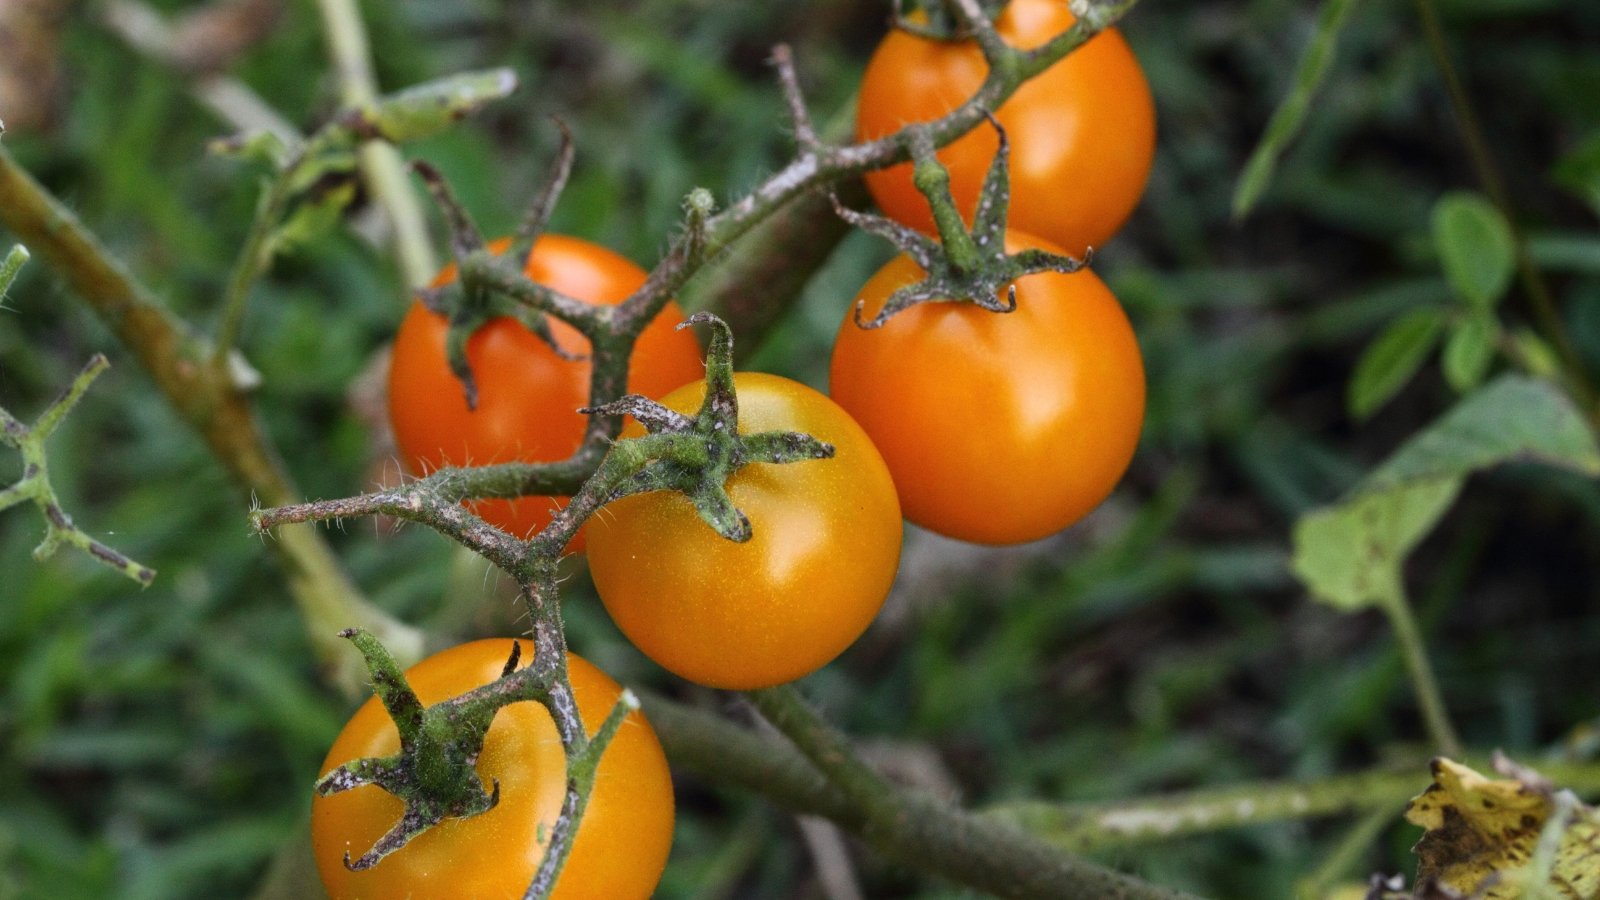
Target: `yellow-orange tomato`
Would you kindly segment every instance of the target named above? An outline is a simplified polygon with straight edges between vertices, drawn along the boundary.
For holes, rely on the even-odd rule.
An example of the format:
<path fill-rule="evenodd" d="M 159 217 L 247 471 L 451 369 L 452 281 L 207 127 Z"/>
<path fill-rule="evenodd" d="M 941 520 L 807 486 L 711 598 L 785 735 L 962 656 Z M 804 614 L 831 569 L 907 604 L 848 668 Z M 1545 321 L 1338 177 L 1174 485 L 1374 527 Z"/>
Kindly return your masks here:
<path fill-rule="evenodd" d="M 1143 192 L 1154 154 L 1154 106 L 1142 69 L 1121 35 L 1113 29 L 1103 32 L 1018 89 L 995 113 L 1010 139 L 1011 226 L 1082 254 L 1087 246 L 1100 246 L 1119 230 Z M 989 71 L 975 43 L 935 41 L 896 29 L 883 40 L 863 75 L 857 117 L 857 136 L 867 140 L 891 134 L 907 124 L 940 118 L 973 96 Z M 949 170 L 953 197 L 969 222 L 998 141 L 993 129 L 980 127 L 939 151 L 938 158 Z M 1000 35 L 1012 46 L 1031 50 L 1068 29 L 1076 21 L 1065 0 L 1011 0 L 995 23 Z M 887 216 L 931 234 L 933 222 L 926 199 L 913 187 L 909 163 L 866 174 L 869 191 Z"/>
<path fill-rule="evenodd" d="M 755 689 L 793 680 L 822 667 L 855 641 L 875 616 L 893 582 L 903 531 L 894 485 L 880 455 L 858 425 L 826 396 L 788 379 L 760 373 L 736 373 L 740 434 L 777 430 L 805 432 L 836 447 L 834 458 L 779 464 L 752 463 L 734 473 L 725 486 L 735 506 L 748 515 L 754 536 L 745 544 L 728 541 L 702 522 L 687 497 L 671 491 L 636 495 L 608 505 L 589 522 L 589 563 L 597 589 L 614 622 L 643 653 L 673 673 L 700 684 L 727 689 Z M 679 412 L 694 413 L 704 398 L 704 381 L 671 392 L 661 403 Z M 642 433 L 631 423 L 627 434 Z"/>
<path fill-rule="evenodd" d="M 363 872 L 351 872 L 344 864 L 345 853 L 357 859 L 401 818 L 403 803 L 377 786 L 368 785 L 312 801 L 313 848 L 321 878 L 333 900 L 428 900 L 432 898 L 476 898 L 506 900 L 522 897 L 544 855 L 549 830 L 557 819 L 565 791 L 565 757 L 549 711 L 532 700 L 501 708 L 492 723 L 476 767 L 486 788 L 498 778 L 501 798 L 493 809 L 468 819 L 447 819 Z M 650 724 L 636 711 L 629 715 L 602 756 L 591 796 L 553 895 L 560 900 L 642 900 L 652 895 L 670 851 L 674 817 L 672 785 L 663 751 Z M 508 657 L 512 640 L 492 638 L 457 646 L 430 657 L 406 671 L 408 682 L 426 706 L 497 680 Z M 375 696 L 358 709 L 335 741 L 322 766 L 323 774 L 356 758 L 389 756 L 399 750 L 398 732 Z M 606 674 L 579 657 L 568 654 L 569 675 L 585 727 L 592 735 L 608 715 L 622 690 Z M 531 660 L 533 646 L 522 640 L 523 660 Z"/>
<path fill-rule="evenodd" d="M 1117 300 L 1092 271 L 1038 273 L 1017 280 L 1017 310 L 1001 315 L 967 303 L 934 302 L 911 306 L 875 330 L 862 330 L 848 314 L 838 334 L 831 362 L 830 395 L 859 422 L 882 453 L 894 477 L 908 520 L 954 538 L 985 544 L 1018 543 L 1050 535 L 1080 519 L 1109 495 L 1130 462 L 1141 430 L 1145 397 L 1142 359 L 1132 330 Z M 921 267 L 902 255 L 877 272 L 861 291 L 864 319 L 874 316 L 894 289 L 923 278 Z M 1030 245 L 1060 251 L 1014 231 L 1006 236 L 1008 253 Z"/>
<path fill-rule="evenodd" d="M 576 410 L 589 402 L 590 361 L 563 359 L 513 317 L 490 320 L 468 340 L 467 353 L 478 389 L 477 409 L 468 409 L 461 384 L 449 369 L 446 353 L 447 320 L 416 302 L 412 306 L 396 337 L 389 379 L 389 411 L 398 447 L 409 470 L 420 475 L 442 466 L 551 461 L 566 458 L 580 446 L 585 422 Z M 616 305 L 644 283 L 646 273 L 628 260 L 600 246 L 572 237 L 545 235 L 537 241 L 524 269 L 529 279 L 596 305 Z M 691 332 L 675 330 L 685 313 L 671 302 L 640 336 L 630 363 L 628 390 L 655 397 L 704 375 L 698 343 Z M 511 500 L 483 500 L 473 506 L 490 523 L 523 538 L 546 525 L 559 501 L 545 496 Z M 588 339 L 566 324 L 550 316 L 550 330 L 568 354 L 588 355 Z M 454 265 L 440 272 L 435 287 L 455 280 Z M 502 252 L 509 242 L 501 239 L 490 246 Z"/>

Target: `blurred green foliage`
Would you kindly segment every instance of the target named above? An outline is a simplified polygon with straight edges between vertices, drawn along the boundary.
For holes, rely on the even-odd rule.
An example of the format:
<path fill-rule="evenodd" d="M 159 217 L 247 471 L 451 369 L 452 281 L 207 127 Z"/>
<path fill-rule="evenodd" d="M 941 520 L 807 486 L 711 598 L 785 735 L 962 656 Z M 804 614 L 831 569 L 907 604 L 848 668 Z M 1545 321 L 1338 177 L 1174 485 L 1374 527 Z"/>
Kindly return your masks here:
<path fill-rule="evenodd" d="M 805 684 L 843 725 L 862 738 L 925 744 L 970 805 L 1017 799 L 1101 800 L 1249 778 L 1310 777 L 1427 753 L 1402 666 L 1383 621 L 1311 604 L 1287 573 L 1289 530 L 1296 516 L 1332 501 L 1456 396 L 1433 365 L 1360 426 L 1345 411 L 1346 383 L 1364 346 L 1396 317 L 1454 302 L 1432 238 L 1435 200 L 1475 184 L 1409 4 L 1360 4 L 1350 13 L 1325 82 L 1249 219 L 1234 223 L 1229 207 L 1241 171 L 1315 29 L 1316 5 L 1288 0 L 1185 4 L 1145 0 L 1124 25 L 1158 97 L 1161 150 L 1142 209 L 1096 263 L 1134 318 L 1149 366 L 1150 404 L 1143 446 L 1124 487 L 1094 518 L 1062 537 L 1014 551 L 966 550 L 917 534 L 884 619 L 840 661 Z M 235 491 L 111 339 L 36 262 L 0 305 L 0 402 L 27 419 L 97 350 L 116 364 L 55 438 L 52 475 L 81 527 L 161 571 L 143 593 L 78 556 L 33 563 L 38 524 L 29 514 L 0 516 L 0 897 L 246 897 L 282 846 L 296 847 L 320 759 L 348 708 L 316 683 L 301 625 Z M 696 0 L 571 4 L 429 3 L 367 4 L 380 80 L 390 90 L 461 69 L 512 66 L 523 89 L 456 129 L 407 148 L 445 172 L 487 232 L 509 231 L 555 150 L 552 113 L 574 126 L 579 165 L 551 224 L 649 263 L 664 246 L 687 190 L 704 184 L 725 203 L 780 166 L 791 148 L 780 95 L 764 61 L 772 43 L 791 42 L 820 122 L 848 109 L 855 79 L 886 23 L 888 3 L 717 4 Z M 1600 489 L 1581 477 L 1521 465 L 1477 477 L 1407 570 L 1445 695 L 1469 744 L 1537 757 L 1599 711 L 1590 685 L 1600 683 Z M 78 6 L 62 41 L 70 91 L 56 132 L 6 135 L 7 145 L 181 313 L 208 324 L 257 199 L 257 174 L 202 150 L 223 128 L 192 100 L 182 79 L 134 53 Z M 1586 0 L 1449 0 L 1440 4 L 1458 63 L 1583 360 L 1600 367 L 1600 6 Z M 346 231 L 284 257 L 252 296 L 242 349 L 264 375 L 259 406 L 307 497 L 343 496 L 372 486 L 378 450 L 349 393 L 406 308 L 392 263 Z M 683 780 L 678 838 L 661 897 L 817 897 L 821 890 L 792 819 L 747 795 Z M 392 533 L 361 520 L 331 533 L 338 551 L 373 599 L 412 621 L 450 623 L 465 636 L 513 630 L 517 615 L 498 584 L 420 528 Z M 1285 897 L 1344 834 L 1345 822 L 1262 826 L 1108 857 L 1157 881 L 1217 897 Z M 877 241 L 847 238 L 751 363 L 821 385 L 831 336 L 855 289 L 886 256 Z M 294 123 L 311 129 L 332 112 L 334 94 L 312 5 L 297 2 L 235 73 Z M 624 682 L 726 704 L 669 679 L 627 647 L 579 577 L 568 584 L 572 645 Z M 1408 870 L 1413 829 L 1396 818 L 1350 873 Z M 871 896 L 945 896 L 948 890 L 863 858 L 859 875 Z"/>

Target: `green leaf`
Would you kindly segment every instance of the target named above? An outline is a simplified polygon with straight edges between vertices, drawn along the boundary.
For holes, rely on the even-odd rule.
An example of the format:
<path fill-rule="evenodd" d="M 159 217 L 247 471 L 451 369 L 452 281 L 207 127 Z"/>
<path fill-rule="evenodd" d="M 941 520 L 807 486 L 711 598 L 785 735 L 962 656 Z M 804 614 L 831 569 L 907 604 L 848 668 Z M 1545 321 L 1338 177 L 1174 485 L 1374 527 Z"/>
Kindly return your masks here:
<path fill-rule="evenodd" d="M 1356 365 L 1348 390 L 1348 407 L 1354 418 L 1365 419 L 1388 402 L 1410 381 L 1438 341 L 1443 323 L 1441 312 L 1435 309 L 1424 309 L 1414 311 L 1395 320 L 1367 349 Z"/>
<path fill-rule="evenodd" d="M 1514 270 L 1514 244 L 1510 226 L 1491 202 L 1477 193 L 1455 192 L 1443 197 L 1434 207 L 1432 221 L 1434 242 L 1445 274 L 1457 293 L 1473 307 L 1480 310 L 1490 310 L 1505 294 Z"/>
<path fill-rule="evenodd" d="M 356 195 L 356 184 L 352 181 L 341 181 L 299 203 L 273 235 L 272 252 L 278 253 L 303 245 L 325 233 L 338 223 L 348 205 L 353 201 Z"/>
<path fill-rule="evenodd" d="M 502 68 L 478 72 L 465 73 L 433 80 L 385 97 L 364 115 L 362 123 L 385 140 L 398 143 L 420 139 L 436 134 L 490 102 L 508 96 L 517 86 L 516 76 L 511 70 Z"/>
<path fill-rule="evenodd" d="M 1301 517 L 1294 528 L 1292 570 L 1316 599 L 1345 611 L 1355 611 L 1402 597 L 1401 567 L 1410 551 L 1426 535 L 1455 498 L 1463 479 L 1446 477 L 1416 482 L 1404 487 L 1358 495 L 1350 501 L 1316 510 Z"/>
<path fill-rule="evenodd" d="M 5 294 L 26 262 L 30 257 L 29 251 L 22 245 L 14 245 L 0 264 L 0 301 L 4 298 Z"/>
<path fill-rule="evenodd" d="M 285 164 L 289 158 L 289 151 L 282 139 L 270 131 L 258 130 L 230 137 L 213 140 L 207 146 L 207 151 L 213 155 L 257 163 L 276 169 Z"/>
<path fill-rule="evenodd" d="M 1510 461 L 1534 460 L 1592 476 L 1600 475 L 1600 445 L 1579 411 L 1559 388 L 1546 381 L 1519 375 L 1505 375 L 1458 402 L 1450 411 L 1412 438 L 1361 482 L 1360 491 L 1375 491 L 1443 476 L 1462 476 Z"/>
<path fill-rule="evenodd" d="M 1292 570 L 1316 598 L 1341 609 L 1354 610 L 1401 597 L 1401 568 L 1406 556 L 1450 505 L 1467 475 L 1508 461 L 1535 460 L 1595 476 L 1600 475 L 1600 445 L 1571 400 L 1550 382 L 1521 376 L 1503 376 L 1460 401 L 1453 409 L 1411 439 L 1366 478 L 1344 500 L 1302 516 L 1294 528 Z"/>
<path fill-rule="evenodd" d="M 1301 128 L 1316 94 L 1331 67 L 1340 34 L 1356 4 L 1354 0 L 1325 0 L 1320 11 L 1315 35 L 1297 65 L 1291 90 L 1273 114 L 1238 183 L 1233 199 L 1233 216 L 1237 219 L 1249 213 L 1271 180 L 1280 157 Z"/>
<path fill-rule="evenodd" d="M 1474 316 L 1456 324 L 1445 345 L 1442 356 L 1442 368 L 1447 381 L 1458 392 L 1465 393 L 1478 386 L 1486 375 L 1495 355 L 1498 325 L 1490 316 Z"/>

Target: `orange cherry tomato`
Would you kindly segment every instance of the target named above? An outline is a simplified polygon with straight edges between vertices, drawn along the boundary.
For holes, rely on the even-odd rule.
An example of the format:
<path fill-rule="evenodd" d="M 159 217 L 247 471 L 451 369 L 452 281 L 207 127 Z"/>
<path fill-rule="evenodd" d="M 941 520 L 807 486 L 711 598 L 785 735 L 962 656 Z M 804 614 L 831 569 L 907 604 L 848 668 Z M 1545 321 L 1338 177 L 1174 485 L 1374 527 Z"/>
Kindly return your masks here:
<path fill-rule="evenodd" d="M 831 362 L 830 395 L 859 422 L 882 453 L 894 477 L 909 521 L 954 538 L 985 544 L 1013 544 L 1047 536 L 1077 521 L 1109 495 L 1131 460 L 1141 430 L 1145 399 L 1142 359 L 1132 329 L 1117 300 L 1091 270 L 1071 274 L 1039 273 L 1017 279 L 1017 309 L 1010 313 L 993 313 L 968 303 L 936 302 L 911 306 L 874 331 L 859 328 L 848 314 L 838 334 Z M 862 289 L 863 317 L 870 319 L 895 289 L 922 279 L 923 269 L 902 255 L 878 271 Z M 1009 232 L 1007 252 L 1031 246 L 1060 251 L 1027 236 Z"/>
<path fill-rule="evenodd" d="M 401 818 L 403 803 L 373 784 L 312 800 L 312 844 L 321 878 L 333 900 L 419 900 L 467 897 L 506 900 L 522 897 L 544 855 L 547 836 L 559 813 L 566 785 L 565 756 L 549 711 L 531 700 L 501 708 L 491 725 L 476 767 L 486 787 L 499 779 L 499 805 L 475 817 L 446 820 L 364 871 L 352 872 L 344 864 L 345 853 L 358 858 Z M 594 788 L 553 894 L 559 900 L 645 900 L 655 888 L 669 855 L 674 822 L 673 791 L 664 753 L 650 724 L 637 710 L 628 716 L 601 758 Z M 408 682 L 426 706 L 497 680 L 510 652 L 511 639 L 490 639 L 457 646 L 425 659 L 405 672 Z M 324 759 L 322 773 L 358 758 L 387 756 L 399 750 L 398 731 L 375 696 L 354 713 Z M 593 735 L 610 712 L 622 689 L 604 673 L 578 656 L 568 654 L 569 675 L 585 728 Z M 533 644 L 523 640 L 523 659 L 531 659 Z"/>
<path fill-rule="evenodd" d="M 903 529 L 894 485 L 880 455 L 860 427 L 830 399 L 808 387 L 778 376 L 746 372 L 735 374 L 740 434 L 777 430 L 803 431 L 836 447 L 834 458 L 781 464 L 752 463 L 734 473 L 725 486 L 735 506 L 748 515 L 754 536 L 745 544 L 726 540 L 701 521 L 687 497 L 673 491 L 638 495 L 609 504 L 589 522 L 589 564 L 600 597 L 619 628 L 646 655 L 673 673 L 700 684 L 727 689 L 755 689 L 793 680 L 824 666 L 855 641 L 876 615 L 895 577 Z M 673 392 L 660 402 L 676 411 L 693 414 L 705 396 L 703 380 Z M 625 434 L 643 433 L 631 422 Z"/>
<path fill-rule="evenodd" d="M 591 363 L 564 359 L 516 320 L 507 316 L 490 321 L 468 340 L 467 353 L 478 388 L 477 409 L 468 409 L 462 387 L 449 368 L 446 353 L 447 320 L 415 301 L 396 337 L 389 379 L 389 410 L 398 448 L 409 470 L 420 475 L 446 465 L 480 465 L 518 461 L 556 461 L 571 455 L 581 443 L 586 420 L 576 410 L 588 403 Z M 524 269 L 529 279 L 596 305 L 616 305 L 644 283 L 646 273 L 628 260 L 600 246 L 572 237 L 545 235 L 537 241 Z M 657 397 L 704 374 L 698 343 L 692 333 L 674 329 L 686 314 L 670 301 L 640 336 L 630 363 L 629 391 Z M 474 502 L 475 511 L 491 523 L 519 537 L 528 537 L 546 525 L 561 501 L 546 496 Z M 559 345 L 571 355 L 588 355 L 588 340 L 566 323 L 550 316 L 550 328 Z M 442 271 L 433 286 L 453 282 L 457 273 L 453 264 Z M 501 253 L 510 243 L 501 239 L 490 246 Z M 568 549 L 581 549 L 582 533 Z"/>
<path fill-rule="evenodd" d="M 1100 246 L 1119 230 L 1141 197 L 1153 160 L 1155 132 L 1153 100 L 1141 68 L 1120 33 L 1109 28 L 1021 87 L 995 113 L 1010 139 L 1010 226 L 1082 254 L 1088 246 Z M 857 137 L 870 140 L 893 133 L 907 124 L 939 119 L 973 96 L 989 71 L 974 41 L 939 42 L 896 29 L 881 42 L 862 78 L 857 118 Z M 981 126 L 938 152 L 938 159 L 949 169 L 952 193 L 962 214 L 970 221 L 984 177 L 998 145 L 994 130 Z M 1065 0 L 1011 0 L 995 23 L 1000 35 L 1012 46 L 1031 50 L 1068 29 L 1076 21 Z M 913 186 L 910 163 L 866 174 L 867 188 L 887 216 L 930 234 L 935 229 L 927 201 Z"/>

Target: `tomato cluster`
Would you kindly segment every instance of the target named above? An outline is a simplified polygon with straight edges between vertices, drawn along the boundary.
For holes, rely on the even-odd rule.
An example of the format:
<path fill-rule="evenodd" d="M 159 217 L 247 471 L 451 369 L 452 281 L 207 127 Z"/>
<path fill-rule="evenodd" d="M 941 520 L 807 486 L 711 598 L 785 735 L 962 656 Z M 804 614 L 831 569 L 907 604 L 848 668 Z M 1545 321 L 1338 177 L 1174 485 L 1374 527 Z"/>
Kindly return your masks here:
<path fill-rule="evenodd" d="M 1090 271 L 1030 271 L 1006 287 L 1010 312 L 964 302 L 920 302 L 864 329 L 895 294 L 929 275 L 910 255 L 890 261 L 864 286 L 839 331 L 830 364 L 830 396 L 776 376 L 744 372 L 733 378 L 738 435 L 796 432 L 826 443 L 832 458 L 745 460 L 719 486 L 748 524 L 748 541 L 729 540 L 710 527 L 702 498 L 662 489 L 613 500 L 586 527 L 590 571 L 605 607 L 628 639 L 659 665 L 691 681 L 724 689 L 757 689 L 800 678 L 830 662 L 868 628 L 894 581 L 905 519 L 955 538 L 992 545 L 1028 541 L 1060 531 L 1101 503 L 1121 478 L 1138 442 L 1144 407 L 1143 365 L 1132 329 L 1111 291 Z M 1142 73 L 1120 36 L 1108 30 L 1015 93 L 994 115 L 1014 147 L 1007 254 L 1040 249 L 1063 259 L 1111 237 L 1139 199 L 1153 154 L 1153 113 Z M 562 459 L 580 446 L 590 379 L 586 342 L 573 328 L 552 319 L 554 347 L 513 317 L 489 320 L 465 344 L 479 394 L 471 407 L 447 360 L 448 319 L 418 302 L 399 330 L 389 384 L 391 416 L 399 448 L 415 474 L 441 466 Z M 488 812 L 432 827 L 369 871 L 351 872 L 343 854 L 369 847 L 400 817 L 401 803 L 381 790 L 358 789 L 316 800 L 312 816 L 319 868 L 334 897 L 519 896 L 543 857 L 546 837 L 567 789 L 565 759 L 548 711 L 525 701 L 497 712 L 476 765 L 483 781 L 498 780 L 505 798 Z M 670 847 L 673 796 L 661 749 L 647 722 L 634 712 L 603 756 L 597 784 L 556 890 L 557 897 L 646 897 L 653 889 Z M 947 113 L 970 96 L 986 76 L 983 57 L 971 41 L 941 41 L 897 30 L 877 49 L 861 88 L 858 136 L 868 140 Z M 658 422 L 681 422 L 712 407 L 695 339 L 675 326 L 683 312 L 670 302 L 639 338 L 631 359 L 629 389 L 660 401 Z M 644 284 L 645 272 L 607 250 L 574 238 L 545 236 L 525 261 L 528 278 L 591 304 L 617 304 Z M 508 643 L 482 640 L 438 654 L 408 671 L 407 679 L 424 704 L 458 696 L 501 677 Z M 971 220 L 997 141 L 981 128 L 940 151 L 956 209 Z M 324 770 L 397 751 L 398 733 L 375 698 L 357 712 L 328 754 Z M 1020 48 L 1036 47 L 1073 24 L 1062 0 L 1012 0 L 995 23 L 1003 39 Z M 927 232 L 935 220 L 903 164 L 867 176 L 870 191 L 889 218 Z M 549 523 L 553 500 L 536 498 L 474 502 L 478 514 L 516 537 L 528 537 Z M 580 714 L 591 729 L 607 715 L 620 688 L 575 655 L 568 664 Z M 641 437 L 645 430 L 630 420 L 621 438 Z M 434 286 L 455 280 L 450 266 Z"/>

